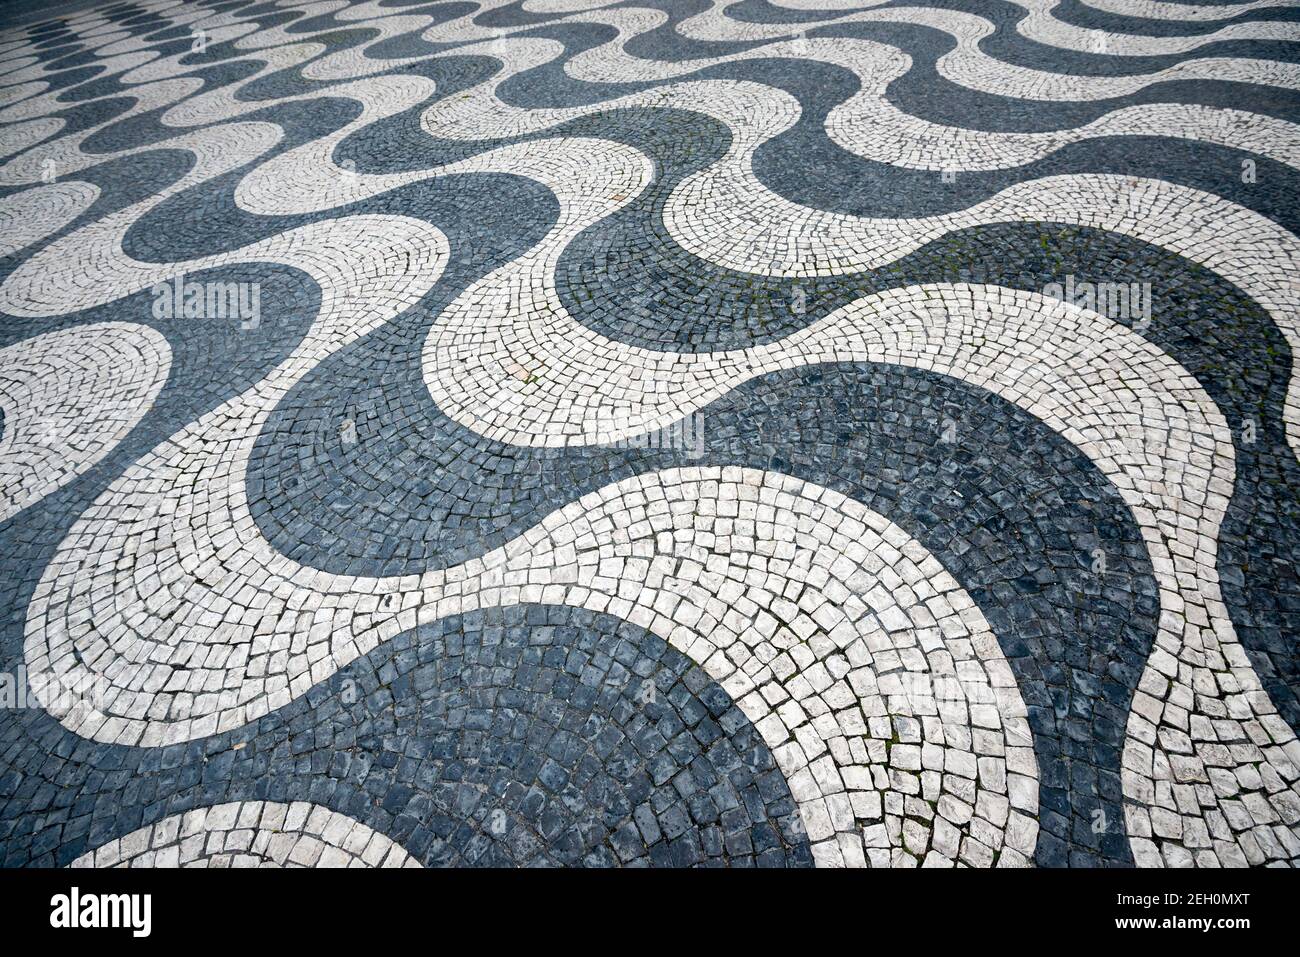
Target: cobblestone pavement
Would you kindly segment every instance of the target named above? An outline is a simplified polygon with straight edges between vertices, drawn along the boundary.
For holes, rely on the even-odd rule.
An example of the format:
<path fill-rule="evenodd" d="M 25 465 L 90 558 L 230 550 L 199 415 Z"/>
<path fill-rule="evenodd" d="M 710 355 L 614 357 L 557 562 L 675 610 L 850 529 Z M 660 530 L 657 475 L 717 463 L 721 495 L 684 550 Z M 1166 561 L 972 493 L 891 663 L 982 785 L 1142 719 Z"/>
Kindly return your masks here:
<path fill-rule="evenodd" d="M 1296 866 L 1300 848 L 1300 8 L 1283 3 L 1150 0 L 595 0 L 224 0 L 41 4 L 19 0 L 0 34 L 0 858 L 4 866 Z"/>

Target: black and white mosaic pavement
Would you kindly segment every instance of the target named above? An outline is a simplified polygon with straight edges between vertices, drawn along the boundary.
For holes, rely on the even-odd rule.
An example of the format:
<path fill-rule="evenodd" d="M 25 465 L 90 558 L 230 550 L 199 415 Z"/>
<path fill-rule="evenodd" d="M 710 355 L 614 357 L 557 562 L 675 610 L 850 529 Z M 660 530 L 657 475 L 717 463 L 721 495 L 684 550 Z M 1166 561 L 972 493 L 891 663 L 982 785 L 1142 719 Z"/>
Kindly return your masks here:
<path fill-rule="evenodd" d="M 0 9 L 0 414 L 0 863 L 6 866 L 1051 866 L 1296 866 L 1300 850 L 1300 8 L 1277 0 L 1186 4 L 1180 0 L 622 0 L 143 0 L 18 3 Z"/>

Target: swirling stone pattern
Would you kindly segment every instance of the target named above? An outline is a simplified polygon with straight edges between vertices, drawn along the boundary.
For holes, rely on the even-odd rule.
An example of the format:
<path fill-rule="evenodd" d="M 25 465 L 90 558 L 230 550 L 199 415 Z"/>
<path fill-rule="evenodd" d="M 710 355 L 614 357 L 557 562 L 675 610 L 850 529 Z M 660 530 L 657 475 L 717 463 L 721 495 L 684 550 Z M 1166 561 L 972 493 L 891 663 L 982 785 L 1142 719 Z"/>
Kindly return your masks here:
<path fill-rule="evenodd" d="M 10 3 L 0 48 L 0 654 L 13 698 L 0 713 L 0 846 L 4 865 L 159 866 L 1095 866 L 1295 865 L 1300 859 L 1300 291 L 1299 18 L 1285 2 L 889 5 L 808 0 L 678 3 L 132 1 L 52 10 Z M 1063 303 L 1050 291 L 1092 283 L 1102 295 Z"/>
<path fill-rule="evenodd" d="M 771 752 L 735 702 L 690 660 L 638 626 L 605 615 L 551 605 L 517 605 L 447 618 L 396 637 L 285 707 L 237 730 L 194 743 L 153 748 L 100 747 L 92 763 L 76 753 L 58 768 L 50 763 L 49 742 L 73 743 L 47 716 L 32 711 L 22 726 L 6 730 L 11 804 L 45 807 L 40 821 L 28 813 L 13 829 L 4 863 L 250 866 L 294 864 L 507 866 L 520 865 L 808 866 L 813 860 L 797 806 Z"/>

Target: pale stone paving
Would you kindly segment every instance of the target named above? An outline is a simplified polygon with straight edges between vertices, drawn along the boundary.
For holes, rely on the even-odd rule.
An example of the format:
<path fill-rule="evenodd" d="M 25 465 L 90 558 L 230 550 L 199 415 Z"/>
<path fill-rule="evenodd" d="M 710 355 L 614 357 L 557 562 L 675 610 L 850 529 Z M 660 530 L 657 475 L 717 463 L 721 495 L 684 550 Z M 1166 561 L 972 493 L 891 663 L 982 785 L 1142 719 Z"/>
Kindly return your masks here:
<path fill-rule="evenodd" d="M 1299 623 L 1300 271 L 1296 25 L 1274 1 L 1233 6 L 1259 19 L 1217 24 L 1212 9 L 1093 0 L 1069 23 L 1045 0 L 1021 2 L 1025 14 L 781 0 L 744 10 L 485 0 L 470 10 L 337 0 L 271 5 L 133 0 L 5 29 L 0 41 L 0 547 L 6 556 L 0 657 L 31 693 L 0 712 L 0 864 L 153 867 L 520 865 L 935 867 L 1295 865 L 1300 859 Z M 1062 302 L 1066 281 L 1125 293 Z M 865 435 L 895 444 L 863 475 Z M 842 384 L 835 405 L 818 404 L 824 376 Z M 699 446 L 673 438 L 698 420 Z M 1116 31 L 1130 15 L 1161 27 Z M 870 377 L 897 375 L 895 396 Z"/>

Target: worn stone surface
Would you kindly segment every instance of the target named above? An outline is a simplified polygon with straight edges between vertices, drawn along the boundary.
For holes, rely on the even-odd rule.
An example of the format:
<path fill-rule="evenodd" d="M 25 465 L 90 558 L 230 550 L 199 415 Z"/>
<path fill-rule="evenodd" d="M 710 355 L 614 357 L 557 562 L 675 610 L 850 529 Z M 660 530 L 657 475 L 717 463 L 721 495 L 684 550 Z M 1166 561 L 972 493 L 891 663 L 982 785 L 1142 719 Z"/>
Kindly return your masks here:
<path fill-rule="evenodd" d="M 255 3 L 8 4 L 0 28 L 0 825 L 0 863 L 9 866 L 1245 866 L 1300 861 L 1300 386 L 1298 382 L 1300 23 L 1291 7 L 1177 8 L 1156 2 L 852 7 L 804 2 Z"/>

